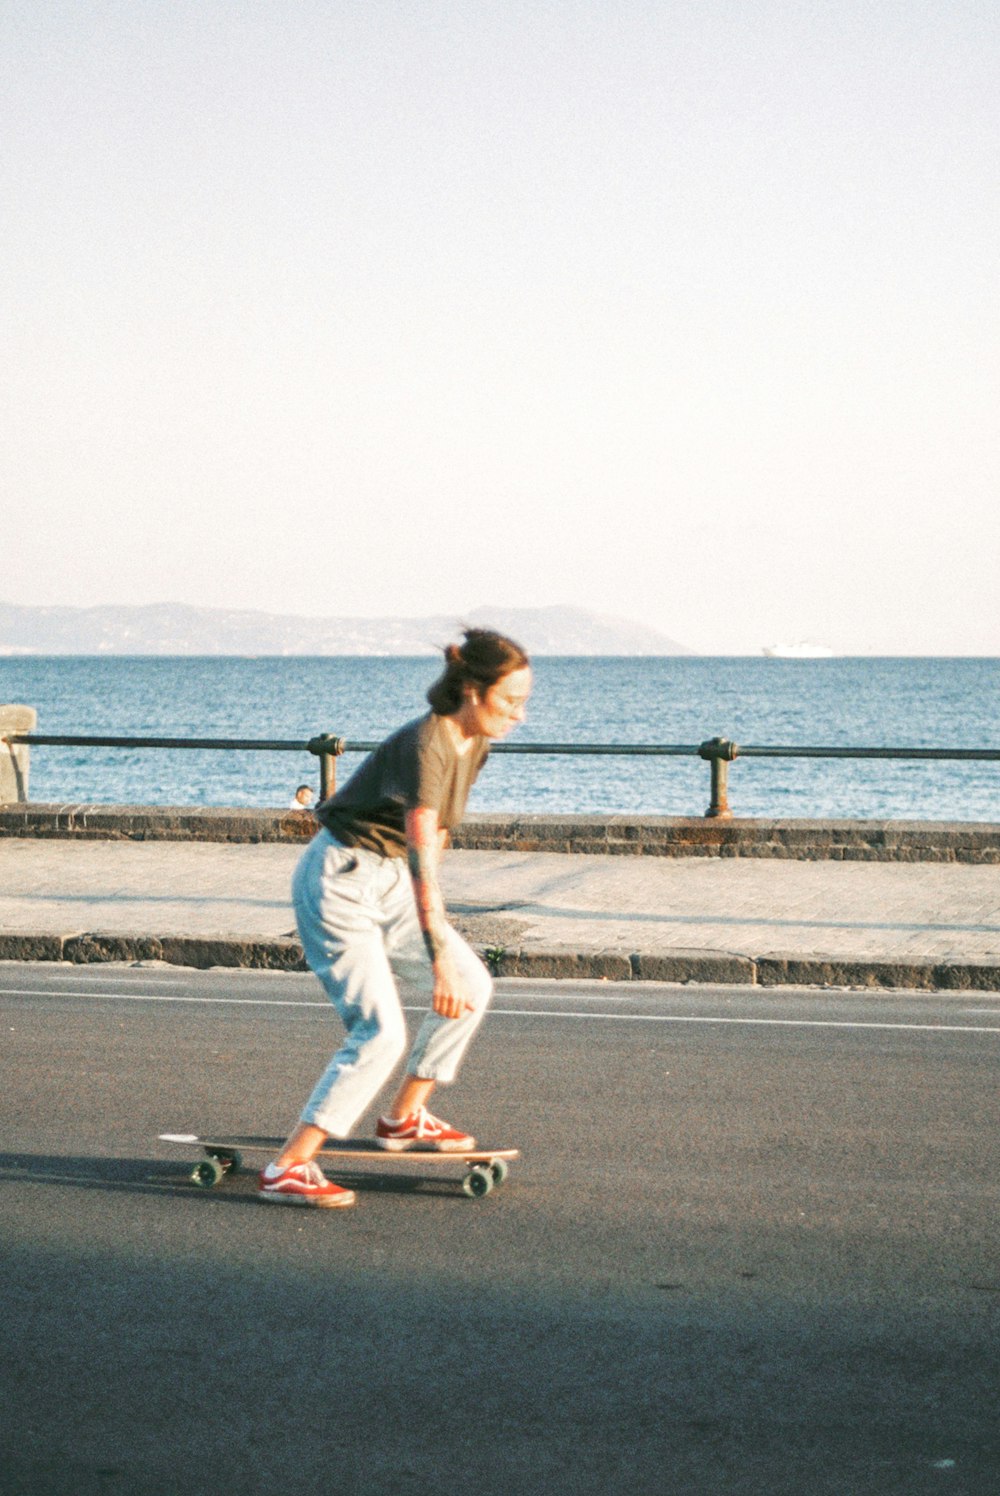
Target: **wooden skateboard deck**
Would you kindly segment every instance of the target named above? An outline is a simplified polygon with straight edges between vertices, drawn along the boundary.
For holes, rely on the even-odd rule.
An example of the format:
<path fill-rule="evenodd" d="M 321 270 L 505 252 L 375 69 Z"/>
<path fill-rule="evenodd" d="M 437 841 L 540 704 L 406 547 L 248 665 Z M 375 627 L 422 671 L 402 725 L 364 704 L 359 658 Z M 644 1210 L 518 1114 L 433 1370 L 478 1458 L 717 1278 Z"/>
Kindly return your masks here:
<path fill-rule="evenodd" d="M 459 1164 L 465 1169 L 461 1182 L 464 1193 L 475 1198 L 485 1195 L 507 1178 L 510 1162 L 520 1156 L 518 1148 L 441 1151 L 417 1148 L 398 1151 L 382 1149 L 371 1137 L 341 1140 L 330 1139 L 319 1151 L 319 1157 L 337 1159 L 348 1168 L 352 1162 L 429 1166 Z M 191 1182 L 203 1188 L 211 1188 L 221 1183 L 227 1174 L 240 1172 L 243 1152 L 274 1156 L 285 1143 L 284 1137 L 249 1135 L 218 1137 L 168 1133 L 159 1135 L 159 1141 L 199 1149 L 204 1154 L 190 1174 Z"/>

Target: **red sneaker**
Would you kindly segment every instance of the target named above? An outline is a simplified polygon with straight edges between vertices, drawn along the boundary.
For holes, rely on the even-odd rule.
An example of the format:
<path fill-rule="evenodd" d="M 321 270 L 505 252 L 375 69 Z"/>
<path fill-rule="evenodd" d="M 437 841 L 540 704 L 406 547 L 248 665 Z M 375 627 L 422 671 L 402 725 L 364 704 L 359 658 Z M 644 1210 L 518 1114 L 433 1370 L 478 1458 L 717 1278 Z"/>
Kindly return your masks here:
<path fill-rule="evenodd" d="M 355 1193 L 327 1180 L 317 1164 L 311 1161 L 292 1165 L 281 1171 L 272 1172 L 272 1165 L 259 1174 L 259 1199 L 280 1203 L 331 1208 L 352 1206 L 355 1202 Z"/>
<path fill-rule="evenodd" d="M 376 1142 L 382 1148 L 391 1151 L 403 1151 L 409 1149 L 432 1151 L 469 1151 L 475 1148 L 475 1138 L 459 1131 L 429 1113 L 426 1108 L 420 1107 L 417 1112 L 404 1119 L 380 1117 L 376 1129 Z"/>

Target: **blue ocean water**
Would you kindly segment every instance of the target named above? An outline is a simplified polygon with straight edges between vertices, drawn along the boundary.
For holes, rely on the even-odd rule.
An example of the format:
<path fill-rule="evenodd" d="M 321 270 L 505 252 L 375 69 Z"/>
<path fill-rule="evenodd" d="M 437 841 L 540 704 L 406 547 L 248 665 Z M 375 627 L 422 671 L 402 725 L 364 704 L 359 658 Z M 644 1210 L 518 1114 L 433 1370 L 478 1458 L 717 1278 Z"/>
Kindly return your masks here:
<path fill-rule="evenodd" d="M 940 659 L 605 658 L 538 658 L 529 718 L 513 742 L 697 744 L 716 735 L 747 745 L 1000 747 L 1000 660 L 976 658 Z M 316 658 L 12 657 L 0 660 L 0 699 L 36 707 L 39 733 L 306 739 L 324 731 L 362 742 L 378 739 L 425 709 L 424 692 L 438 671 L 433 658 L 330 657 Z M 730 765 L 729 799 L 736 816 L 1000 820 L 1000 763 L 748 759 Z M 31 794 L 36 801 L 255 806 L 284 806 L 298 782 L 318 783 L 317 760 L 308 754 L 37 747 L 31 754 Z M 709 767 L 699 759 L 494 755 L 478 782 L 468 809 L 558 813 L 617 812 L 700 816 L 709 801 Z M 349 754 L 337 766 L 341 783 L 360 760 Z"/>

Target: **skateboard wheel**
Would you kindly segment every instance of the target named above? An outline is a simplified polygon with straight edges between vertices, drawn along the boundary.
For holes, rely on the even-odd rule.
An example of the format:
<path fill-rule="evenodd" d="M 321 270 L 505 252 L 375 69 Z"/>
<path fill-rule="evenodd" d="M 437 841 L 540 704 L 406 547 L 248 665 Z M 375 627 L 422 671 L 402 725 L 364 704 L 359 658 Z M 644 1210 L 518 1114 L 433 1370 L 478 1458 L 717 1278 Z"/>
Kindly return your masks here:
<path fill-rule="evenodd" d="M 200 1161 L 196 1164 L 190 1176 L 192 1183 L 200 1187 L 208 1189 L 218 1185 L 224 1177 L 226 1170 L 222 1162 L 213 1156 Z"/>
<path fill-rule="evenodd" d="M 506 1160 L 500 1159 L 495 1159 L 490 1162 L 489 1167 L 494 1184 L 498 1186 L 502 1184 L 508 1176 L 509 1172 L 509 1166 Z"/>
<path fill-rule="evenodd" d="M 490 1168 L 482 1165 L 476 1165 L 464 1177 L 462 1185 L 463 1191 L 469 1196 L 475 1198 L 483 1197 L 491 1191 L 494 1186 L 494 1177 Z"/>
<path fill-rule="evenodd" d="M 227 1173 L 235 1174 L 241 1171 L 242 1165 L 242 1157 L 239 1151 L 235 1149 L 216 1149 L 209 1156 L 219 1162 Z"/>

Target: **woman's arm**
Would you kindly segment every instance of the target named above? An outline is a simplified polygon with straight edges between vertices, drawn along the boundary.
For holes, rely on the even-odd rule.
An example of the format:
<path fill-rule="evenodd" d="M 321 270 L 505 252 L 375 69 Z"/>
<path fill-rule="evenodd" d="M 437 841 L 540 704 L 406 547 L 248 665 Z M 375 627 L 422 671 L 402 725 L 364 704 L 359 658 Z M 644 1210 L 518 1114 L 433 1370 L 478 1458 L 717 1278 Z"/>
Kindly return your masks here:
<path fill-rule="evenodd" d="M 446 842 L 447 832 L 438 826 L 438 811 L 425 807 L 415 807 L 407 812 L 405 821 L 408 861 L 421 930 L 434 972 L 434 1010 L 445 1017 L 456 1018 L 472 1005 L 460 990 L 459 978 L 447 946 L 447 920 L 438 874 L 441 853 Z"/>

